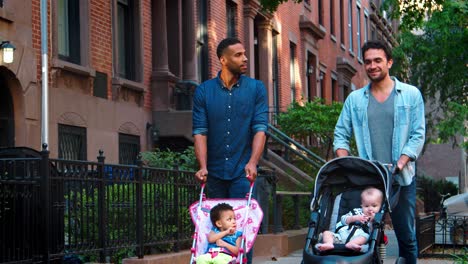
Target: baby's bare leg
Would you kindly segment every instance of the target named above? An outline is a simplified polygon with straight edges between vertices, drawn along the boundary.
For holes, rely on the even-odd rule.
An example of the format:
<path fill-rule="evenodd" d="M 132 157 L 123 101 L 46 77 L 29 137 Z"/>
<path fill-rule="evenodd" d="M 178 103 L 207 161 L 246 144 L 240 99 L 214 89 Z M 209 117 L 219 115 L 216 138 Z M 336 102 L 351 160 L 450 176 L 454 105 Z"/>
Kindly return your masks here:
<path fill-rule="evenodd" d="M 334 239 L 334 234 L 330 231 L 324 231 L 322 234 L 322 243 L 317 244 L 317 249 L 321 251 L 325 251 L 333 249 L 334 247 L 333 243 Z"/>
<path fill-rule="evenodd" d="M 354 238 L 348 242 L 345 246 L 346 246 L 346 248 L 356 251 L 360 251 L 362 247 L 367 241 L 367 239 L 366 238 L 362 236 L 357 236 L 359 237 Z"/>

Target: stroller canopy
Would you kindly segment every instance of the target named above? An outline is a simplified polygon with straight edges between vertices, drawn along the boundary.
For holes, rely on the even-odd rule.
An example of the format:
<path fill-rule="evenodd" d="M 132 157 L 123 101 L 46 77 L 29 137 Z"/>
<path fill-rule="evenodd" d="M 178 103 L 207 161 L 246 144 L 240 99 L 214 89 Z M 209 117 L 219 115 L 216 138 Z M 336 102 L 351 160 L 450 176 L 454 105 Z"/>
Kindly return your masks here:
<path fill-rule="evenodd" d="M 352 188 L 372 185 L 384 191 L 387 204 L 390 208 L 389 200 L 391 187 L 391 177 L 384 165 L 376 161 L 371 161 L 357 157 L 348 156 L 334 159 L 326 163 L 319 171 L 316 178 L 314 190 L 314 197 L 311 204 L 311 208 L 315 208 L 316 198 L 324 186 L 343 186 L 346 188 Z"/>

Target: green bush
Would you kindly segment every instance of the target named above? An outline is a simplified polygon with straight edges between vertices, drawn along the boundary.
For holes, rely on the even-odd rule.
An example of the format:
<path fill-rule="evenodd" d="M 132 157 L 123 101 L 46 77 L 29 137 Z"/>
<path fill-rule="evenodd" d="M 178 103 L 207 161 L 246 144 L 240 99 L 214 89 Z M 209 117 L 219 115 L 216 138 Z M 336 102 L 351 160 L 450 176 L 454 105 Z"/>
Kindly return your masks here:
<path fill-rule="evenodd" d="M 150 151 L 141 153 L 143 161 L 150 167 L 171 169 L 178 168 L 179 170 L 194 171 L 198 171 L 198 163 L 197 163 L 193 146 L 191 146 L 182 152 L 175 152 L 168 149 L 164 151 L 159 149 L 155 149 L 155 151 Z"/>

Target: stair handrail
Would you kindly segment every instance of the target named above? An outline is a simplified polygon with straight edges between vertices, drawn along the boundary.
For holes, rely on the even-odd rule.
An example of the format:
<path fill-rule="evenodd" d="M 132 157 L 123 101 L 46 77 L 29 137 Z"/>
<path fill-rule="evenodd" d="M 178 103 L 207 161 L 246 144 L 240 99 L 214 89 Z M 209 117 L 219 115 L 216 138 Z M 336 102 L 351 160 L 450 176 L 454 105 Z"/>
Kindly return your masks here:
<path fill-rule="evenodd" d="M 270 124 L 268 124 L 267 136 L 271 137 L 274 140 L 279 143 L 290 151 L 294 153 L 318 169 L 326 163 L 325 159 L 314 153 L 293 139 L 277 128 Z M 316 160 L 313 160 L 307 156 L 306 156 L 299 151 L 291 147 L 290 144 L 292 144 L 298 149 L 304 152 Z M 270 132 L 271 129 L 274 133 Z"/>

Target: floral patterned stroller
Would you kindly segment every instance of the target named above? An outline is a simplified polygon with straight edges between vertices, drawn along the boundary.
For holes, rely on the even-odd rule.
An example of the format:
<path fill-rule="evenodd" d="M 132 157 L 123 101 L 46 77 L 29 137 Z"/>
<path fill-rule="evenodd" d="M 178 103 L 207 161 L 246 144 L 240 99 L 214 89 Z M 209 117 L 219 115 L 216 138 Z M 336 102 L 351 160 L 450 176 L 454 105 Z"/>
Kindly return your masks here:
<path fill-rule="evenodd" d="M 239 263 L 241 264 L 246 262 L 244 255 L 251 250 L 255 240 L 261 224 L 263 216 L 263 212 L 257 201 L 252 198 L 253 184 L 251 182 L 250 190 L 245 199 L 206 199 L 204 192 L 205 183 L 202 185 L 200 195 L 199 201 L 192 204 L 189 208 L 192 221 L 195 225 L 195 229 L 191 251 L 192 252 L 190 264 L 196 263 L 197 256 L 204 254 L 208 246 L 207 236 L 213 226 L 210 219 L 210 209 L 220 203 L 227 203 L 233 207 L 238 225 L 237 229 L 242 232 L 242 239 L 241 246 L 239 250 L 239 255 L 232 260 L 231 263 Z"/>

